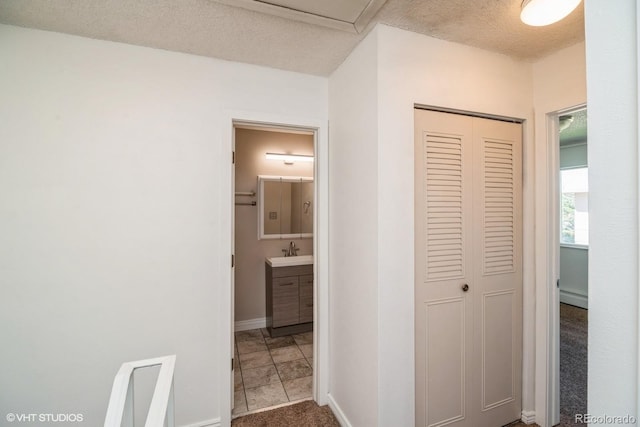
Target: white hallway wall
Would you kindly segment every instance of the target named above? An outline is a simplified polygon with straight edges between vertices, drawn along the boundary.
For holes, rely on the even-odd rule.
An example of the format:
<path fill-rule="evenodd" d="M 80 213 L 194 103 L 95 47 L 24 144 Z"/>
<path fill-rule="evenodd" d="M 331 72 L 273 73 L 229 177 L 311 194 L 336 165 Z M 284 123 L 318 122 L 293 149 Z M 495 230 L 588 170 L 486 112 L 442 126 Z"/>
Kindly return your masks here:
<path fill-rule="evenodd" d="M 330 401 L 341 420 L 354 426 L 372 426 L 381 425 L 375 409 L 379 404 L 378 395 L 379 342 L 378 331 L 379 320 L 378 305 L 378 219 L 378 135 L 377 98 L 378 85 L 377 68 L 377 35 L 378 29 L 374 29 L 331 76 L 329 88 L 330 132 L 330 251 Z M 392 405 L 396 401 L 384 403 Z"/>
<path fill-rule="evenodd" d="M 177 353 L 176 400 L 177 425 L 219 420 L 226 391 L 221 388 L 220 370 L 230 362 L 219 357 L 228 333 L 220 327 L 230 321 L 221 317 L 229 270 L 229 252 L 220 248 L 221 218 L 231 212 L 231 199 L 225 191 L 230 185 L 227 144 L 229 110 L 259 111 L 285 117 L 327 120 L 328 79 L 206 58 L 9 26 L 0 26 L 0 205 L 0 340 L 2 344 L 0 378 L 0 413 L 83 413 L 86 425 L 102 424 L 113 378 L 121 362 Z"/>
<path fill-rule="evenodd" d="M 361 302 L 356 295 L 331 307 L 332 319 L 358 323 L 371 318 L 365 337 L 358 335 L 363 331 L 346 329 L 339 332 L 342 341 L 352 339 L 361 344 L 344 351 L 332 348 L 332 374 L 331 393 L 353 426 L 365 425 L 413 425 L 414 416 L 413 297 L 414 293 L 413 262 L 414 245 L 413 190 L 413 109 L 415 103 L 531 119 L 533 99 L 530 64 L 515 61 L 505 56 L 384 26 L 378 26 L 330 78 L 331 150 L 331 178 L 340 195 L 332 195 L 332 237 L 348 230 L 347 239 L 366 239 L 368 243 L 362 255 L 363 247 L 342 246 L 338 239 L 331 238 L 331 289 L 342 294 L 347 286 L 359 287 L 367 298 Z M 358 199 L 358 209 L 369 209 L 371 221 L 354 222 L 353 215 L 338 212 L 337 202 Z M 530 207 L 532 192 L 532 142 L 526 138 L 525 158 L 527 175 L 525 193 Z M 340 379 L 333 366 L 339 366 L 360 366 L 355 375 L 348 371 L 349 377 Z M 533 284 L 531 279 L 525 283 L 525 294 L 533 295 Z M 528 121 L 525 127 L 526 136 L 531 135 L 532 125 Z M 356 255 L 365 262 L 348 265 Z M 373 387 L 363 387 L 361 382 L 376 381 Z M 532 330 L 524 332 L 530 346 Z M 372 405 L 377 405 L 377 414 L 370 414 Z M 353 184 L 352 179 L 356 179 L 367 187 Z M 532 392 L 527 403 L 533 409 Z M 533 256 L 530 249 L 525 256 Z M 332 341 L 336 342 L 332 328 Z"/>
<path fill-rule="evenodd" d="M 368 297 L 377 292 L 377 306 L 357 303 L 355 311 L 348 300 L 339 297 L 341 306 L 331 305 L 332 313 L 353 321 L 364 316 L 373 317 L 377 324 L 376 353 L 365 346 L 356 346 L 356 351 L 342 352 L 332 347 L 332 365 L 341 366 L 343 361 L 361 361 L 361 366 L 377 366 L 377 390 L 367 388 L 367 398 L 378 401 L 377 425 L 395 422 L 410 425 L 413 421 L 413 285 L 413 104 L 430 105 L 526 119 L 524 161 L 524 295 L 523 410 L 526 416 L 538 415 L 539 424 L 546 409 L 544 388 L 536 384 L 545 384 L 546 332 L 537 326 L 536 321 L 547 314 L 534 304 L 535 297 L 546 297 L 543 269 L 541 283 L 536 280 L 536 258 L 546 259 L 546 251 L 535 249 L 546 242 L 546 216 L 534 216 L 534 203 L 539 202 L 546 208 L 546 190 L 541 190 L 547 181 L 545 113 L 585 102 L 584 43 L 568 48 L 533 65 L 516 61 L 505 56 L 384 26 L 378 26 L 359 49 L 330 77 L 331 151 L 332 182 L 341 189 L 339 197 L 345 201 L 362 194 L 360 186 L 342 186 L 343 179 L 357 176 L 378 190 L 368 195 L 377 201 L 376 206 L 367 206 L 375 223 L 349 221 L 332 200 L 332 228 L 338 236 L 338 227 L 351 230 L 353 236 L 377 236 L 376 243 L 367 246 L 366 263 L 360 267 L 341 261 L 353 255 L 353 249 L 342 247 L 332 238 L 332 287 L 339 292 L 350 282 L 358 282 Z M 348 419 L 362 417 L 347 381 L 332 380 L 331 392 Z M 364 153 L 377 163 L 375 167 L 357 160 Z M 359 342 L 356 331 L 342 330 L 342 334 Z M 352 111 L 359 111 L 361 121 L 353 122 Z M 374 376 L 362 369 L 361 378 L 369 380 Z M 351 87 L 354 92 L 345 92 L 344 87 Z M 371 265 L 377 265 L 377 271 L 371 271 Z"/>
<path fill-rule="evenodd" d="M 409 425 L 414 417 L 413 381 L 414 372 L 413 343 L 413 317 L 408 315 L 398 317 L 398 313 L 412 313 L 414 300 L 413 211 L 414 178 L 413 169 L 414 147 L 413 104 L 422 104 L 527 119 L 524 125 L 524 200 L 526 217 L 531 198 L 531 121 L 532 89 L 530 64 L 517 61 L 505 56 L 384 26 L 380 30 L 379 80 L 380 84 L 379 113 L 380 118 L 379 157 L 384 160 L 379 163 L 380 208 L 379 217 L 380 236 L 380 286 L 379 302 L 380 320 L 380 425 L 391 425 L 394 419 L 403 419 L 402 425 Z M 531 262 L 530 242 L 525 234 L 525 274 Z M 532 281 L 524 280 L 524 296 L 531 294 Z M 401 366 L 401 376 L 395 376 L 393 366 Z M 525 328 L 524 337 L 526 344 L 532 332 Z M 532 307 L 524 306 L 525 318 Z M 395 401 L 397 405 L 384 405 L 385 401 Z M 525 396 L 524 405 L 526 410 L 528 403 Z"/>
<path fill-rule="evenodd" d="M 633 0 L 606 2 L 588 0 L 585 5 L 588 110 L 590 214 L 589 276 L 588 413 L 598 416 L 638 416 L 639 391 L 638 386 L 638 309 L 638 243 L 638 161 L 638 34 L 640 19 L 637 2 Z"/>

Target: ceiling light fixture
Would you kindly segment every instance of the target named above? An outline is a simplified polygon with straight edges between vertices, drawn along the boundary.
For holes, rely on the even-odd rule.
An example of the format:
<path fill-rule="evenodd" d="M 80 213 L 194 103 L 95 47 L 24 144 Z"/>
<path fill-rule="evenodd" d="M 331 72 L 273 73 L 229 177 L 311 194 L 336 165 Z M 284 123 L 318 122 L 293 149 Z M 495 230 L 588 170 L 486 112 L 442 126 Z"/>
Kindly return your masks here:
<path fill-rule="evenodd" d="M 574 117 L 571 115 L 564 115 L 559 117 L 559 132 L 561 132 L 569 127 L 570 127 L 574 120 Z"/>
<path fill-rule="evenodd" d="M 580 4 L 581 0 L 523 0 L 521 7 L 522 8 L 520 18 L 525 24 L 533 26 L 544 26 L 552 24 L 559 21 L 567 16 Z"/>
<path fill-rule="evenodd" d="M 302 162 L 313 162 L 315 157 L 307 155 L 289 154 L 270 153 L 266 153 L 265 157 L 268 160 L 283 160 L 285 164 L 289 165 L 293 164 L 297 161 Z"/>

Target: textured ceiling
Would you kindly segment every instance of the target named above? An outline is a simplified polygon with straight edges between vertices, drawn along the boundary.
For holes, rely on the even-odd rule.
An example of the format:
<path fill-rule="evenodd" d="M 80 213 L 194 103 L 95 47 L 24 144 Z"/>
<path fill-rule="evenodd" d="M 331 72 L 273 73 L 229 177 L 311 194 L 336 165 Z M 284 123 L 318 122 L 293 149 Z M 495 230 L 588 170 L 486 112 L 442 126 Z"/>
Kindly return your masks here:
<path fill-rule="evenodd" d="M 440 38 L 499 52 L 520 59 L 537 59 L 560 49 L 584 40 L 583 4 L 565 20 L 547 27 L 528 27 L 519 21 L 520 0 L 388 0 L 362 33 L 358 34 L 301 22 L 205 0 L 0 0 L 0 23 L 60 32 L 94 38 L 194 54 L 306 73 L 326 76 L 335 70 L 357 44 L 377 22 Z"/>
<path fill-rule="evenodd" d="M 324 0 L 320 1 L 314 0 L 269 0 L 265 3 L 282 6 L 286 8 L 306 11 L 313 14 L 352 23 L 355 22 L 369 2 L 369 0 L 351 0 L 347 1 L 341 0 Z"/>
<path fill-rule="evenodd" d="M 389 0 L 374 19 L 386 24 L 435 37 L 502 53 L 516 58 L 533 60 L 543 57 L 555 51 L 584 40 L 584 10 L 582 1 L 575 11 L 562 21 L 545 27 L 532 27 L 524 24 L 519 20 L 521 0 Z"/>

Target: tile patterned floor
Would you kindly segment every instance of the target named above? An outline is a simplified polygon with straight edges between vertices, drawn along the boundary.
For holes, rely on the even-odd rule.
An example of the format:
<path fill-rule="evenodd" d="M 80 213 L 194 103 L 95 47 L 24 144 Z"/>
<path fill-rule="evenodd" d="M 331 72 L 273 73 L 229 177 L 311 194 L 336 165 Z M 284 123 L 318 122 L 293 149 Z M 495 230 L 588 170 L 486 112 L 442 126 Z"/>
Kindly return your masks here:
<path fill-rule="evenodd" d="M 312 397 L 313 336 L 312 332 L 274 338 L 270 337 L 266 329 L 235 332 L 234 379 L 234 403 L 233 416 L 238 416 L 256 410 Z"/>

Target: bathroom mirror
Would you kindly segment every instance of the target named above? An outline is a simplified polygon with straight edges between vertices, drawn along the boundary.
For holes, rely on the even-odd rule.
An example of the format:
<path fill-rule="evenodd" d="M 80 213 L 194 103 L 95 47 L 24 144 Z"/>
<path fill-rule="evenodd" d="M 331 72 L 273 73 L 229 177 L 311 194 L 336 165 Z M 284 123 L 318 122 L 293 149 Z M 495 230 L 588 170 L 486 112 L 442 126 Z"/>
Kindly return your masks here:
<path fill-rule="evenodd" d="M 258 239 L 267 239 L 309 238 L 313 236 L 313 223 L 314 193 L 313 178 L 307 177 L 277 176 L 258 176 L 258 182 L 259 195 L 258 202 Z"/>

